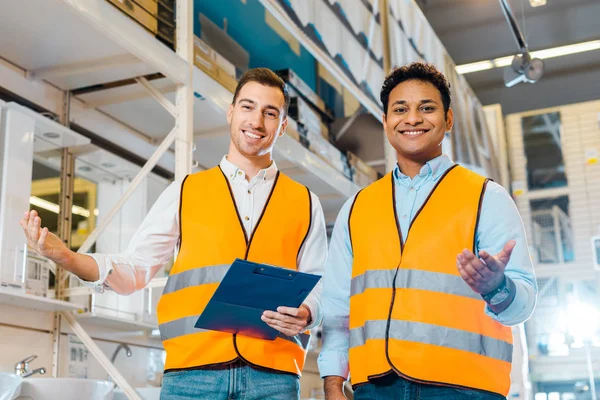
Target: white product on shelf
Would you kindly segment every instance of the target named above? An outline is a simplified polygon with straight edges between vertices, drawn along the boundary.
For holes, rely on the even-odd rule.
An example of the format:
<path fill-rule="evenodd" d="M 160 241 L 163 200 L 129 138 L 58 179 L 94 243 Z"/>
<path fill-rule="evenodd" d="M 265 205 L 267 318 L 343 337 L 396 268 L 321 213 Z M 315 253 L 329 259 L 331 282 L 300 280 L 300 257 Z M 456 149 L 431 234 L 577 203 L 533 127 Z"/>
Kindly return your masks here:
<path fill-rule="evenodd" d="M 47 297 L 48 293 L 49 278 L 51 269 L 55 270 L 55 266 L 53 262 L 43 257 L 33 255 L 28 251 L 27 261 L 25 283 L 25 289 L 26 293 L 44 297 Z"/>
<path fill-rule="evenodd" d="M 358 185 L 362 187 L 367 186 L 377 180 L 378 176 L 377 171 L 373 168 L 368 165 L 361 159 L 357 156 L 351 152 L 347 152 L 348 162 L 352 171 L 353 181 Z"/>
<path fill-rule="evenodd" d="M 29 200 L 31 192 L 31 183 L 34 147 L 34 140 L 35 120 L 29 116 L 17 110 L 4 105 L 1 110 L 0 123 L 0 262 L 0 285 L 15 288 L 20 288 L 24 287 L 26 239 L 18 222 L 22 217 L 24 211 L 29 209 Z"/>
<path fill-rule="evenodd" d="M 143 315 L 143 322 L 154 324 L 158 324 L 156 309 L 159 300 L 162 295 L 166 282 L 166 278 L 156 278 L 143 290 L 144 296 L 144 300 L 143 300 L 145 309 Z"/>
<path fill-rule="evenodd" d="M 310 144 L 310 150 L 343 174 L 349 179 L 351 179 L 351 175 L 346 156 L 332 144 L 321 136 L 321 134 L 310 131 L 308 131 L 307 138 Z"/>
<path fill-rule="evenodd" d="M 322 135 L 323 137 L 322 128 L 322 121 L 320 116 L 317 112 L 313 110 L 311 106 L 294 92 L 290 90 L 292 97 L 291 101 L 292 103 L 290 108 L 294 106 L 293 114 L 291 109 L 290 114 L 295 117 L 297 122 L 302 124 L 306 129 Z"/>

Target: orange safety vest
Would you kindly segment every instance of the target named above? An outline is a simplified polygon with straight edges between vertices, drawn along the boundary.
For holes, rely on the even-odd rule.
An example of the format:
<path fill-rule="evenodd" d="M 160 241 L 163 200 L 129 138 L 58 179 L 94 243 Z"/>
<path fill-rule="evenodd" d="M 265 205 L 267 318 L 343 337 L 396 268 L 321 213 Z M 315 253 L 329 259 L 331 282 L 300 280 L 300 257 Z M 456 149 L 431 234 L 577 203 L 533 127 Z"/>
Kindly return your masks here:
<path fill-rule="evenodd" d="M 456 166 L 448 170 L 440 180 L 412 221 L 406 243 L 402 239 L 395 204 L 395 183 L 391 173 L 363 190 L 356 197 L 349 218 L 350 237 L 354 256 L 352 272 L 349 323 L 350 335 L 349 365 L 352 385 L 366 383 L 371 379 L 394 372 L 407 379 L 426 384 L 450 386 L 488 391 L 506 396 L 509 390 L 512 353 L 512 331 L 484 313 L 485 301 L 462 280 L 457 269 L 456 257 L 464 248 L 475 249 L 475 238 L 481 204 L 488 180 L 462 167 Z"/>
<path fill-rule="evenodd" d="M 297 257 L 310 229 L 311 221 L 311 197 L 308 189 L 278 172 L 263 212 L 249 238 L 244 229 L 227 179 L 218 166 L 209 170 L 190 175 L 183 181 L 180 205 L 180 250 L 157 307 L 158 322 L 166 354 L 165 370 L 176 370 L 228 363 L 239 358 L 253 366 L 300 375 L 304 365 L 308 343 L 310 336 L 306 332 L 291 338 L 282 334 L 273 341 L 259 339 L 217 331 L 199 329 L 194 326 L 233 261 L 238 258 L 297 270 Z"/>

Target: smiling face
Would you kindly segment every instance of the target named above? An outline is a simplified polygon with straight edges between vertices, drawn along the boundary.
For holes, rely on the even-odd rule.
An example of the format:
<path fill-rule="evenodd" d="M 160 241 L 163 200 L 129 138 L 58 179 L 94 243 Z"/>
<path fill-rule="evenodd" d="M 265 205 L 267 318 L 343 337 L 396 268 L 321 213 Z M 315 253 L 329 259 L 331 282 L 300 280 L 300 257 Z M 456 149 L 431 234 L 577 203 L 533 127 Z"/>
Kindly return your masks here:
<path fill-rule="evenodd" d="M 384 126 L 388 139 L 397 152 L 398 160 L 407 159 L 419 163 L 424 163 L 442 154 L 441 143 L 446 132 L 451 130 L 453 122 L 453 113 L 451 108 L 446 115 L 445 112 L 440 91 L 432 83 L 412 79 L 403 82 L 398 85 L 390 92 L 387 113 L 383 116 Z"/>
<path fill-rule="evenodd" d="M 287 125 L 287 117 L 284 110 L 285 102 L 283 93 L 279 88 L 260 84 L 254 81 L 250 81 L 243 85 L 239 91 L 235 103 L 230 105 L 227 117 L 230 127 L 231 142 L 228 157 L 236 158 L 240 156 L 247 159 L 253 159 L 265 157 L 270 157 L 276 138 L 282 135 Z"/>

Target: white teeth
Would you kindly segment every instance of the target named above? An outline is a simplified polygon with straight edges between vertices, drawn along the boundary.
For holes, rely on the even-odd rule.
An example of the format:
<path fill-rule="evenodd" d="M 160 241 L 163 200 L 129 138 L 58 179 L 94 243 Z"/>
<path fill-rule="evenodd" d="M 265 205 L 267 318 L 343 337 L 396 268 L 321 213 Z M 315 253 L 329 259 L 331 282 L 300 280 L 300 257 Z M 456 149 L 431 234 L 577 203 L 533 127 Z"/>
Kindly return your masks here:
<path fill-rule="evenodd" d="M 421 130 L 419 131 L 406 131 L 402 134 L 407 135 L 409 135 L 413 136 L 418 135 L 425 133 L 425 131 Z"/>
<path fill-rule="evenodd" d="M 245 135 L 249 137 L 249 138 L 256 139 L 260 139 L 261 137 L 261 136 L 253 134 L 247 131 L 243 131 Z"/>

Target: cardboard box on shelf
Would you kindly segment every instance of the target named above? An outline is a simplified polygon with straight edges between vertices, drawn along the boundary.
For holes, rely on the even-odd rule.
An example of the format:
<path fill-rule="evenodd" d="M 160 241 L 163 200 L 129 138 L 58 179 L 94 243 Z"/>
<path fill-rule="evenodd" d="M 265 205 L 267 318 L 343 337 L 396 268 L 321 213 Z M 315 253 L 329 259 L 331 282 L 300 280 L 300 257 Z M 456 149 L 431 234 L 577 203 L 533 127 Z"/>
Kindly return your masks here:
<path fill-rule="evenodd" d="M 163 22 L 170 26 L 175 27 L 175 14 L 173 9 L 166 8 L 162 3 L 158 3 L 157 11 L 156 16 L 158 20 Z"/>
<path fill-rule="evenodd" d="M 290 137 L 297 141 L 300 141 L 300 136 L 299 132 L 295 129 L 291 129 L 288 125 L 288 129 L 286 130 L 286 134 Z"/>
<path fill-rule="evenodd" d="M 149 13 L 158 20 L 163 22 L 172 27 L 175 27 L 175 7 L 174 0 L 131 0 L 135 3 L 141 7 Z"/>
<path fill-rule="evenodd" d="M 31 294 L 38 296 L 47 297 L 48 291 L 50 272 L 51 261 L 43 257 L 29 254 L 27 256 L 27 262 L 25 284 L 25 292 Z"/>
<path fill-rule="evenodd" d="M 237 87 L 238 83 L 238 82 L 234 75 L 233 77 L 230 75 L 219 66 L 216 68 L 218 69 L 217 80 L 220 83 L 227 89 L 232 93 L 234 93 Z"/>
<path fill-rule="evenodd" d="M 297 137 L 299 138 L 299 142 L 307 149 L 310 150 L 310 143 L 308 139 L 304 136 L 300 135 Z"/>
<path fill-rule="evenodd" d="M 341 173 L 345 175 L 348 179 L 352 180 L 352 171 L 348 163 L 346 155 L 318 133 L 308 131 L 307 138 L 310 144 L 310 150 L 321 158 Z"/>
<path fill-rule="evenodd" d="M 250 57 L 249 53 L 223 29 L 213 21 L 201 12 L 197 14 L 200 25 L 200 36 L 202 40 L 216 51 L 227 63 L 220 59 L 217 60 L 218 64 L 233 77 L 236 77 L 236 70 L 240 70 L 242 73 L 248 70 Z M 229 64 L 233 64 L 232 68 Z"/>
<path fill-rule="evenodd" d="M 216 80 L 218 73 L 218 68 L 215 59 L 214 55 L 215 51 L 203 41 L 197 37 L 194 37 L 194 64 L 203 71 Z"/>
<path fill-rule="evenodd" d="M 234 64 L 229 61 L 224 57 L 217 52 L 219 51 L 215 51 L 215 59 L 218 66 L 223 72 L 229 76 L 234 79 L 236 78 L 236 68 Z"/>
<path fill-rule="evenodd" d="M 235 78 L 235 73 L 233 77 L 217 63 L 218 58 L 219 60 L 218 53 L 199 38 L 195 36 L 194 41 L 194 64 L 222 85 L 231 92 L 234 93 L 237 86 L 238 82 Z"/>
<path fill-rule="evenodd" d="M 291 69 L 281 70 L 275 71 L 280 77 L 294 89 L 298 92 L 299 95 L 309 102 L 314 106 L 322 113 L 326 115 L 331 119 L 333 118 L 328 111 L 323 100 Z"/>
<path fill-rule="evenodd" d="M 308 104 L 308 103 L 298 96 L 290 98 L 289 112 L 289 116 L 309 130 L 320 133 L 322 136 L 321 127 L 322 121 L 320 115 L 313 110 Z"/>
<path fill-rule="evenodd" d="M 361 187 L 365 187 L 369 185 L 374 182 L 373 177 L 364 173 L 360 170 L 354 169 L 353 172 L 353 177 L 352 179 L 354 183 Z"/>
<path fill-rule="evenodd" d="M 321 121 L 320 126 L 320 130 L 321 134 L 324 139 L 329 141 L 330 139 L 330 131 L 328 125 Z"/>
<path fill-rule="evenodd" d="M 145 28 L 154 34 L 158 33 L 157 32 L 158 26 L 156 17 L 154 16 L 132 0 L 106 0 L 115 6 L 128 15 L 137 22 Z"/>
<path fill-rule="evenodd" d="M 133 2 L 134 2 L 145 10 L 149 13 L 155 17 L 157 16 L 157 12 L 158 6 L 157 0 L 133 0 Z"/>
<path fill-rule="evenodd" d="M 353 175 L 355 183 L 360 185 L 365 186 L 377 180 L 378 176 L 377 171 L 366 163 L 352 152 L 348 151 L 347 154 L 349 164 L 354 171 Z"/>
<path fill-rule="evenodd" d="M 299 127 L 296 121 L 290 118 L 288 118 L 288 125 L 285 133 L 290 137 L 297 141 L 300 141 L 300 137 L 301 133 L 300 132 Z"/>
<path fill-rule="evenodd" d="M 174 50 L 176 41 L 175 34 L 175 27 L 167 24 L 160 20 L 158 20 L 157 25 L 157 32 L 156 37 L 172 49 Z"/>
<path fill-rule="evenodd" d="M 157 1 L 159 5 L 160 6 L 161 6 L 175 12 L 175 1 L 177 0 L 159 0 Z M 155 1 L 157 0 L 153 0 Z"/>

